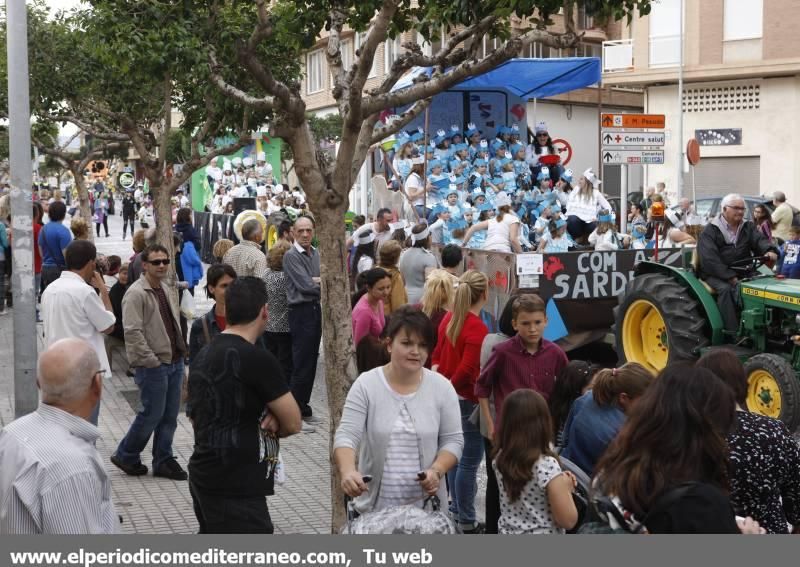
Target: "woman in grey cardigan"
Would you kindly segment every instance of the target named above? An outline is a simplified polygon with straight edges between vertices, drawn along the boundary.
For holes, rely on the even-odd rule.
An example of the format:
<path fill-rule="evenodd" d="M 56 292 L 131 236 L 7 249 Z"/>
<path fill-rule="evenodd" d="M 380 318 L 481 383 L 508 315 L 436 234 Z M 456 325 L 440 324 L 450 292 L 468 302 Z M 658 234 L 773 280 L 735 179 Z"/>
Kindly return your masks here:
<path fill-rule="evenodd" d="M 355 509 L 360 513 L 377 510 L 393 505 L 419 503 L 428 495 L 438 495 L 442 502 L 447 502 L 446 483 L 441 480 L 460 458 L 463 446 L 463 439 L 458 398 L 450 382 L 442 376 L 423 367 L 433 344 L 433 328 L 426 316 L 417 310 L 407 306 L 393 313 L 388 329 L 390 362 L 360 375 L 349 390 L 340 424 L 334 439 L 334 458 L 339 471 L 343 491 L 354 499 Z M 368 486 L 363 480 L 363 475 L 370 475 L 373 480 Z M 358 468 L 356 468 L 356 451 L 358 451 Z"/>

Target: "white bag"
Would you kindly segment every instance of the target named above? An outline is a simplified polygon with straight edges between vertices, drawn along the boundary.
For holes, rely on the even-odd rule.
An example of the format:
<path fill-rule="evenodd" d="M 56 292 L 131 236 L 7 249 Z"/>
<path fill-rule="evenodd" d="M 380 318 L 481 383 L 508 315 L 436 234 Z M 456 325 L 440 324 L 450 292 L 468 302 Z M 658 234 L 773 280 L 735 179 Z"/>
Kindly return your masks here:
<path fill-rule="evenodd" d="M 184 290 L 181 295 L 180 307 L 180 311 L 183 316 L 188 320 L 194 319 L 195 315 L 195 304 L 193 296 L 186 290 Z"/>
<path fill-rule="evenodd" d="M 281 455 L 279 453 L 278 460 L 274 472 L 274 482 L 279 485 L 283 485 L 286 481 L 286 468 Z"/>

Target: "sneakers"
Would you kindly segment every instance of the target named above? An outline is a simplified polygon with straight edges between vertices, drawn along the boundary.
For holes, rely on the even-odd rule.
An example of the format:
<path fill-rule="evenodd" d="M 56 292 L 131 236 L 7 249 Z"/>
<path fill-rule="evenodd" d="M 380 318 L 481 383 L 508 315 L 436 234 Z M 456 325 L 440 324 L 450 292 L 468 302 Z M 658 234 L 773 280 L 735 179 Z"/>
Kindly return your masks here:
<path fill-rule="evenodd" d="M 146 475 L 148 471 L 148 468 L 140 462 L 135 464 L 127 464 L 120 460 L 118 456 L 115 454 L 110 457 L 110 461 L 117 467 L 130 476 L 139 476 Z"/>
<path fill-rule="evenodd" d="M 158 468 L 154 468 L 153 473 L 153 477 L 162 477 L 178 481 L 184 481 L 188 479 L 188 475 L 173 457 L 163 462 Z"/>

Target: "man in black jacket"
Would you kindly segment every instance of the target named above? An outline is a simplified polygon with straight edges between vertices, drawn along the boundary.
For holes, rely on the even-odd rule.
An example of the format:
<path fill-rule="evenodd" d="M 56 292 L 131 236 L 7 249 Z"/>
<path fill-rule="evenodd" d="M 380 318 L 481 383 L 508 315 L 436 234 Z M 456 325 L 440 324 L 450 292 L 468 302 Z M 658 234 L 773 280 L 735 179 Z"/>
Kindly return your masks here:
<path fill-rule="evenodd" d="M 127 231 L 129 224 L 131 236 L 133 237 L 134 229 L 134 222 L 136 215 L 136 204 L 132 190 L 126 190 L 122 200 L 123 235 L 123 241 L 126 237 Z"/>
<path fill-rule="evenodd" d="M 739 303 L 737 291 L 738 277 L 741 273 L 730 268 L 735 262 L 758 256 L 768 256 L 775 262 L 778 257 L 778 249 L 764 237 L 762 233 L 756 229 L 752 222 L 744 220 L 745 203 L 742 197 L 736 194 L 728 194 L 722 201 L 722 212 L 706 226 L 700 236 L 698 247 L 698 253 L 700 261 L 700 277 L 714 289 L 726 331 L 736 332 L 738 328 L 738 320 L 737 307 Z"/>

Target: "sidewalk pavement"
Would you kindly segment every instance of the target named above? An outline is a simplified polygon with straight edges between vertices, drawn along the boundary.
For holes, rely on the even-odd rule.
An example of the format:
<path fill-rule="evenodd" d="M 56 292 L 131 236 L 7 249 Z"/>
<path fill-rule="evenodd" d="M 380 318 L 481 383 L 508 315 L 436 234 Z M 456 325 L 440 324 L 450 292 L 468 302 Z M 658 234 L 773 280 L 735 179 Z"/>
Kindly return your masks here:
<path fill-rule="evenodd" d="M 127 365 L 123 349 L 115 349 L 112 358 L 112 375 L 105 380 L 99 423 L 102 436 L 97 445 L 112 481 L 114 502 L 123 522 L 120 529 L 124 533 L 185 534 L 196 533 L 198 528 L 187 483 L 155 478 L 151 474 L 141 477 L 129 477 L 110 463 L 109 458 L 128 429 L 139 403 L 139 393 L 133 379 L 126 376 Z M 312 401 L 315 412 L 322 420 L 315 433 L 297 435 L 281 441 L 281 451 L 287 471 L 287 482 L 282 486 L 276 485 L 274 495 L 267 500 L 276 534 L 299 534 L 330 533 L 330 481 L 328 413 L 321 355 Z M 10 314 L 0 317 L 0 427 L 13 420 L 13 318 Z M 110 238 L 102 236 L 95 241 L 99 254 L 118 254 L 125 262 L 131 255 L 130 238 L 122 240 L 122 223 L 119 215 L 109 216 Z M 191 424 L 181 411 L 173 447 L 178 462 L 185 468 L 193 451 L 193 434 Z M 195 295 L 198 313 L 205 313 L 211 305 L 202 292 Z M 142 462 L 151 469 L 150 444 L 142 455 Z M 43 347 L 42 326 L 38 325 L 40 353 Z M 202 281 L 198 291 L 205 286 Z"/>

